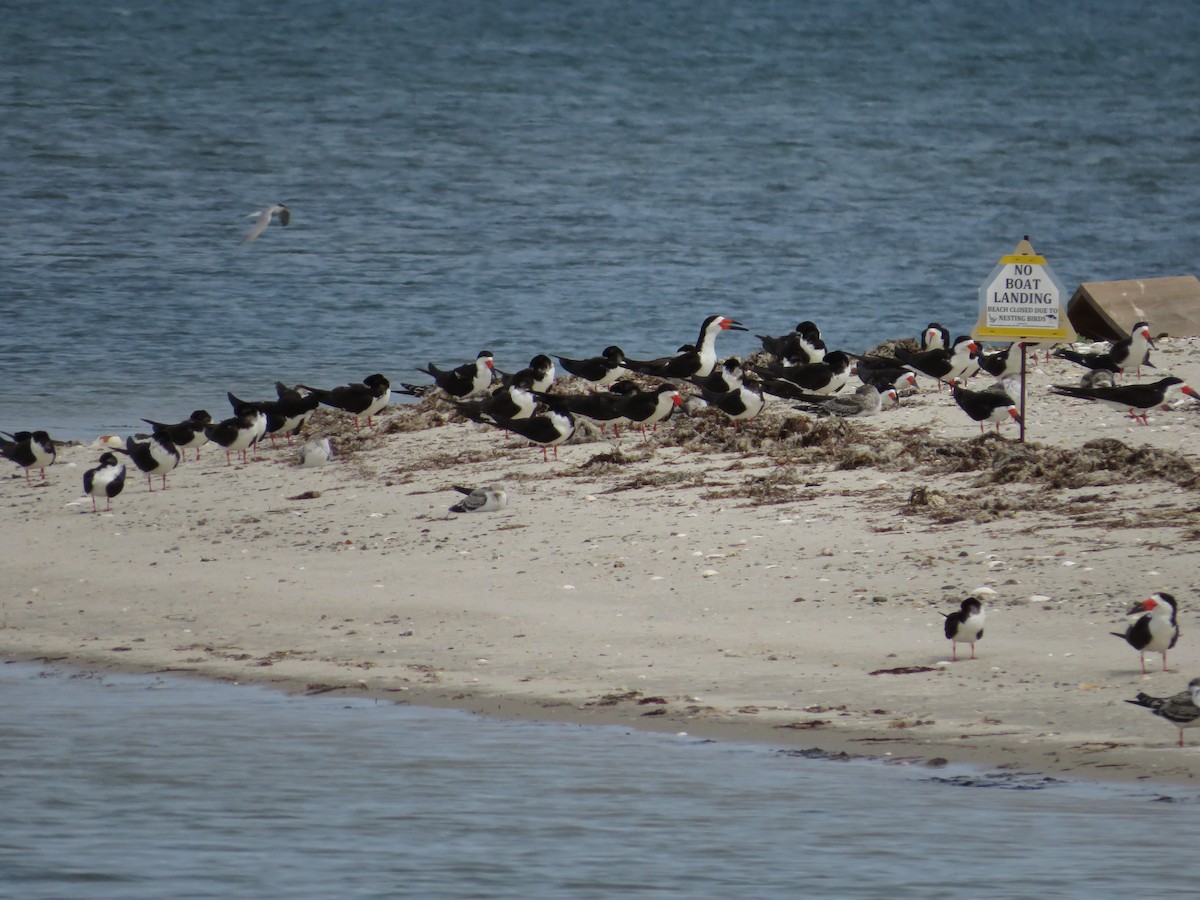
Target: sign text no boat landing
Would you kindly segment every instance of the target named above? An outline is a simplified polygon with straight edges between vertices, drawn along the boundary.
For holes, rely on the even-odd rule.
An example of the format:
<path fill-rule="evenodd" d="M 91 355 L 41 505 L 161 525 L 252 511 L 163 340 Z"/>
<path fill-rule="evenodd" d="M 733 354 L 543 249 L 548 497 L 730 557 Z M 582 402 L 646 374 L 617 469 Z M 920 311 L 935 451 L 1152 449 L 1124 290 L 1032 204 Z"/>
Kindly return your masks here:
<path fill-rule="evenodd" d="M 979 316 L 971 336 L 978 340 L 1034 340 L 1071 341 L 1075 339 L 1075 333 L 1066 315 L 1065 303 L 1067 295 L 1064 287 L 1041 256 L 1037 255 L 1026 236 L 1010 254 L 1002 257 L 979 291 Z"/>

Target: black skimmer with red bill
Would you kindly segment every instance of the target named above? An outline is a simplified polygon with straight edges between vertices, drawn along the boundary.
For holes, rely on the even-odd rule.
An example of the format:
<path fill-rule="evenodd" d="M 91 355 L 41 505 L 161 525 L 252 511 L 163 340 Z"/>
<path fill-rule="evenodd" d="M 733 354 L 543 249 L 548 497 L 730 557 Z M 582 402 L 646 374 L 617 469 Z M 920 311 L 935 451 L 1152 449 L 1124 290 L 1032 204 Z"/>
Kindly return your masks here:
<path fill-rule="evenodd" d="M 241 243 L 245 244 L 254 241 L 266 230 L 273 218 L 277 218 L 280 224 L 285 227 L 290 223 L 290 210 L 285 204 L 274 204 L 263 209 L 247 215 L 247 218 L 256 218 L 255 222 L 243 237 Z"/>
<path fill-rule="evenodd" d="M 949 330 L 936 322 L 930 322 L 920 336 L 920 349 L 923 351 L 939 349 L 949 349 L 951 345 L 951 338 Z"/>
<path fill-rule="evenodd" d="M 1178 640 L 1177 603 L 1171 593 L 1159 592 L 1134 605 L 1126 615 L 1132 619 L 1124 633 L 1110 632 L 1115 636 L 1122 638 L 1141 655 L 1142 673 L 1146 675 L 1145 652 L 1161 653 L 1163 672 L 1167 671 L 1167 651 L 1174 648 Z"/>
<path fill-rule="evenodd" d="M 533 384 L 534 374 L 527 369 L 514 375 L 508 385 L 496 388 L 489 396 L 476 400 L 466 401 L 452 400 L 453 405 L 463 416 L 476 422 L 483 422 L 485 417 L 497 416 L 507 419 L 528 419 L 533 415 L 537 402 L 533 393 Z"/>
<path fill-rule="evenodd" d="M 359 419 L 365 417 L 369 426 L 373 424 L 372 417 L 388 405 L 391 395 L 390 382 L 384 375 L 376 373 L 369 376 L 361 382 L 324 390 L 302 385 L 297 386 L 315 396 L 321 404 L 353 414 L 355 418 L 355 428 L 359 428 Z"/>
<path fill-rule="evenodd" d="M 624 367 L 624 352 L 616 344 L 606 348 L 599 357 L 576 359 L 560 356 L 556 357 L 564 370 L 570 374 L 589 382 L 595 387 L 607 387 L 629 372 Z"/>
<path fill-rule="evenodd" d="M 558 455 L 558 446 L 571 438 L 575 431 L 576 426 L 574 418 L 566 406 L 555 401 L 549 401 L 545 412 L 526 419 L 511 419 L 493 414 L 483 417 L 486 421 L 541 445 L 543 452 L 543 460 L 548 461 L 547 449 L 553 447 L 556 460 Z"/>
<path fill-rule="evenodd" d="M 154 427 L 150 436 L 145 442 L 140 442 L 131 437 L 126 440 L 124 451 L 117 448 L 117 452 L 124 452 L 147 477 L 148 489 L 153 493 L 152 478 L 156 475 L 161 476 L 163 490 L 167 489 L 167 475 L 176 468 L 180 460 L 180 452 L 170 439 L 167 428 Z"/>
<path fill-rule="evenodd" d="M 1101 369 L 1121 375 L 1128 368 L 1136 368 L 1140 379 L 1140 369 L 1143 365 L 1155 368 L 1149 362 L 1149 352 L 1151 348 L 1157 349 L 1152 339 L 1149 325 L 1145 322 L 1138 322 L 1133 327 L 1129 337 L 1113 342 L 1106 351 L 1078 351 L 1071 348 L 1060 348 L 1054 351 L 1053 357 L 1067 360 L 1090 369 Z"/>
<path fill-rule="evenodd" d="M 962 601 L 960 610 L 945 615 L 944 634 L 952 643 L 952 660 L 957 662 L 957 643 L 969 643 L 971 647 L 971 659 L 975 659 L 975 642 L 982 638 L 984 633 L 985 615 L 982 603 L 972 596 Z"/>
<path fill-rule="evenodd" d="M 239 452 L 243 463 L 248 463 L 247 449 L 254 445 L 265 427 L 265 415 L 250 405 L 239 407 L 235 416 L 212 425 L 206 426 L 205 431 L 210 440 L 226 450 L 227 458 L 227 465 L 231 465 L 231 454 Z"/>
<path fill-rule="evenodd" d="M 14 433 L 0 432 L 0 455 L 25 468 L 26 481 L 30 480 L 30 470 L 36 468 L 40 470 L 41 478 L 45 479 L 45 468 L 52 465 L 56 459 L 56 449 L 47 431 L 40 430 L 32 432 L 22 431 Z"/>
<path fill-rule="evenodd" d="M 734 355 L 726 359 L 706 378 L 699 378 L 695 377 L 688 380 L 694 385 L 702 389 L 715 393 L 724 393 L 737 390 L 744 383 L 745 375 L 740 359 Z"/>
<path fill-rule="evenodd" d="M 548 403 L 557 403 L 567 408 L 574 416 L 584 418 L 596 424 L 603 434 L 606 425 L 612 425 L 615 436 L 620 437 L 619 428 L 629 422 L 621 410 L 622 404 L 630 397 L 639 393 L 640 389 L 634 381 L 626 379 L 612 384 L 607 391 L 590 392 L 585 394 L 536 394 L 538 399 Z"/>
<path fill-rule="evenodd" d="M 618 406 L 619 413 L 632 424 L 640 427 L 644 440 L 649 441 L 645 426 L 650 425 L 657 431 L 657 424 L 669 418 L 676 408 L 683 404 L 683 398 L 680 392 L 670 384 L 664 384 L 653 390 L 640 391 L 625 398 Z"/>
<path fill-rule="evenodd" d="M 825 357 L 827 349 L 818 327 L 815 323 L 806 320 L 798 324 L 793 332 L 777 337 L 757 335 L 765 351 L 780 360 L 788 360 L 795 365 L 803 365 L 822 361 Z"/>
<path fill-rule="evenodd" d="M 974 366 L 976 354 L 979 348 L 977 343 L 969 337 L 959 337 L 951 348 L 941 348 L 917 352 L 899 346 L 894 352 L 895 357 L 904 367 L 937 380 L 940 391 L 942 383 L 948 383 L 955 378 L 964 378 L 966 372 Z"/>
<path fill-rule="evenodd" d="M 873 358 L 864 357 L 857 360 L 854 366 L 854 372 L 862 383 L 871 385 L 881 393 L 894 389 L 898 394 L 904 391 L 914 391 L 917 385 L 915 373 L 908 369 Z"/>
<path fill-rule="evenodd" d="M 785 366 L 773 363 L 756 369 L 766 392 L 788 399 L 803 400 L 805 394 L 831 394 L 841 389 L 848 381 L 852 364 L 850 356 L 842 351 L 834 351 L 827 354 L 824 361 L 800 366 Z"/>
<path fill-rule="evenodd" d="M 507 503 L 506 491 L 499 484 L 493 484 L 485 487 L 475 488 L 453 485 L 454 490 L 465 495 L 459 502 L 449 508 L 450 512 L 458 513 L 498 511 L 505 508 Z"/>
<path fill-rule="evenodd" d="M 494 370 L 500 377 L 503 386 L 508 387 L 516 379 L 528 376 L 530 383 L 530 389 L 536 392 L 546 392 L 550 390 L 556 376 L 555 366 L 552 359 L 548 355 L 540 354 L 531 359 L 529 366 L 514 373 L 507 373 Z"/>
<path fill-rule="evenodd" d="M 895 389 L 890 387 L 882 392 L 873 385 L 863 384 L 853 394 L 838 396 L 827 396 L 813 393 L 804 398 L 805 403 L 794 408 L 801 411 L 817 413 L 819 415 L 843 417 L 866 417 L 878 414 L 881 410 L 885 398 L 898 403 L 898 395 Z"/>
<path fill-rule="evenodd" d="M 675 356 L 643 361 L 625 359 L 625 368 L 643 374 L 663 378 L 689 379 L 695 377 L 704 378 L 711 374 L 716 364 L 715 339 L 723 330 L 735 330 L 746 331 L 747 329 L 735 320 L 724 316 L 710 316 L 704 320 L 694 350 L 680 352 Z"/>
<path fill-rule="evenodd" d="M 1184 729 L 1200 726 L 1200 678 L 1193 678 L 1188 685 L 1188 689 L 1168 697 L 1155 697 L 1139 692 L 1134 699 L 1125 702 L 1150 709 L 1155 714 L 1174 724 L 1179 730 L 1178 747 L 1184 747 Z"/>
<path fill-rule="evenodd" d="M 196 459 L 199 460 L 199 448 L 210 441 L 204 432 L 205 426 L 211 424 L 212 420 L 211 415 L 205 410 L 199 409 L 192 412 L 188 418 L 180 422 L 172 424 L 166 424 L 147 419 L 141 420 L 155 428 L 165 429 L 167 436 L 180 452 L 182 457 L 186 454 L 186 450 L 195 448 L 196 452 Z"/>
<path fill-rule="evenodd" d="M 738 388 L 723 392 L 718 392 L 702 389 L 702 397 L 707 404 L 724 412 L 733 422 L 735 430 L 739 430 L 740 422 L 752 419 L 760 413 L 765 405 L 761 382 L 752 377 L 745 380 Z"/>
<path fill-rule="evenodd" d="M 449 370 L 442 370 L 430 361 L 426 368 L 417 369 L 433 378 L 437 387 L 452 398 L 463 399 L 484 391 L 491 385 L 494 378 L 494 355 L 489 349 L 480 352 L 474 362 L 461 365 Z M 425 396 L 428 391 L 428 386 L 402 384 L 406 391 L 417 396 Z"/>
<path fill-rule="evenodd" d="M 97 467 L 87 470 L 83 477 L 84 493 L 92 498 L 93 512 L 98 512 L 96 497 L 106 498 L 106 511 L 111 510 L 111 499 L 121 493 L 125 485 L 126 467 L 120 463 L 112 452 L 105 452 L 100 456 Z"/>
<path fill-rule="evenodd" d="M 978 369 L 998 379 L 1020 375 L 1023 343 L 1010 343 L 1007 347 L 989 352 L 981 350 L 977 353 L 976 361 Z"/>
<path fill-rule="evenodd" d="M 952 379 L 951 384 L 952 396 L 956 403 L 971 419 L 979 424 L 981 435 L 984 431 L 984 422 L 994 422 L 998 433 L 1001 423 L 1011 418 L 1020 426 L 1022 418 L 1017 404 L 1010 394 L 1000 386 L 995 386 L 979 391 L 971 390 L 962 386 L 958 379 Z"/>
<path fill-rule="evenodd" d="M 1178 392 L 1200 400 L 1200 395 L 1178 377 L 1169 376 L 1151 383 L 1089 388 L 1066 385 L 1051 385 L 1052 390 L 1058 394 L 1091 401 L 1099 401 L 1127 414 L 1143 425 L 1148 425 L 1148 412 L 1155 407 L 1166 405 L 1170 397 Z"/>

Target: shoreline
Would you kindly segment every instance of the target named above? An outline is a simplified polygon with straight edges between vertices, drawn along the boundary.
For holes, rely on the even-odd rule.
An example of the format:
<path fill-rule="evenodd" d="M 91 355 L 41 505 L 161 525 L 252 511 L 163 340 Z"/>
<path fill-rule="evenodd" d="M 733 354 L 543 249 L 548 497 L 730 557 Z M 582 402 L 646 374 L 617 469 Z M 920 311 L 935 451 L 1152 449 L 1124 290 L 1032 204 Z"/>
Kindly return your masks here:
<path fill-rule="evenodd" d="M 93 515 L 78 482 L 99 453 L 86 447 L 65 447 L 43 487 L 0 478 L 0 503 L 14 543 L 11 589 L 0 602 L 0 658 L 126 672 L 168 671 L 305 693 L 326 687 L 391 701 L 511 718 L 609 725 L 917 763 L 932 760 L 1090 779 L 1190 783 L 1200 774 L 1200 739 L 1193 730 L 1180 750 L 1175 728 L 1125 701 L 1136 693 L 1175 694 L 1195 673 L 1194 577 L 1186 545 L 1200 540 L 1200 515 L 1181 458 L 1194 470 L 1200 403 L 1153 414 L 1150 427 L 1133 426 L 1113 411 L 1045 394 L 1045 383 L 1070 381 L 1075 368 L 1056 361 L 1031 375 L 1028 446 L 986 436 L 929 382 L 899 408 L 867 420 L 797 427 L 781 401 L 737 435 L 715 411 L 675 422 L 644 445 L 639 436 L 564 445 L 559 463 L 542 464 L 540 450 L 490 430 L 445 421 L 429 404 L 390 408 L 373 430 L 356 434 L 328 412 L 319 420 L 339 449 L 335 464 L 321 469 L 296 469 L 292 450 L 264 450 L 258 461 L 232 467 L 212 448 L 172 473 L 170 490 L 150 492 L 133 472 L 111 515 Z M 1164 674 L 1154 654 L 1143 677 L 1136 652 L 1112 636 L 1130 605 L 1157 589 L 1180 597 L 1181 640 Z M 988 623 L 975 660 L 951 664 L 941 616 L 977 588 L 987 588 Z M 509 490 L 507 510 L 451 517 L 452 485 L 495 482 Z M 1200 344 L 1176 339 L 1154 357 L 1160 369 L 1200 382 Z M 1116 438 L 1092 472 L 1078 473 L 1085 445 L 1097 438 Z"/>

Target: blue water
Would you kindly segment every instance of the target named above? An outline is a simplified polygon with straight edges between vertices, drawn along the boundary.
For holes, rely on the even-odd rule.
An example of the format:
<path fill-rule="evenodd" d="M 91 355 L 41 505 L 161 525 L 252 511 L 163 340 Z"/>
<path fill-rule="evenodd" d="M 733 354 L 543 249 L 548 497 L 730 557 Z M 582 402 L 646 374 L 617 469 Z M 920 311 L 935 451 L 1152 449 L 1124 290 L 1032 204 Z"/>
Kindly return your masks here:
<path fill-rule="evenodd" d="M 1194 790 L 1059 782 L 1029 775 L 998 783 L 989 772 L 805 759 L 764 748 L 597 728 L 488 721 L 455 712 L 404 708 L 360 699 L 287 697 L 264 690 L 169 677 L 95 676 L 11 664 L 0 668 L 0 783 L 4 825 L 0 833 L 0 895 L 6 898 L 399 897 L 885 897 L 889 898 L 1191 896 L 1199 871 L 1193 850 L 1200 809 Z"/>
<path fill-rule="evenodd" d="M 84 437 L 225 405 L 225 392 L 269 397 L 275 378 L 330 386 L 382 371 L 394 380 L 424 380 L 412 369 L 430 359 L 457 364 L 487 346 L 509 370 L 541 351 L 590 356 L 614 341 L 637 356 L 673 352 L 710 313 L 732 314 L 758 332 L 780 334 L 805 317 L 820 323 L 831 346 L 861 350 L 880 338 L 915 334 L 931 318 L 964 332 L 973 323 L 979 285 L 1025 233 L 1071 291 L 1079 281 L 1193 273 L 1200 230 L 1199 10 L 1191 0 L 1088 4 L 915 2 L 776 3 L 477 0 L 168 4 L 131 2 L 8 3 L 0 36 L 0 314 L 0 429 L 44 427 L 57 437 Z M 276 201 L 290 204 L 294 221 L 240 247 L 246 214 Z M 723 353 L 745 353 L 757 345 L 752 334 L 722 336 Z"/>

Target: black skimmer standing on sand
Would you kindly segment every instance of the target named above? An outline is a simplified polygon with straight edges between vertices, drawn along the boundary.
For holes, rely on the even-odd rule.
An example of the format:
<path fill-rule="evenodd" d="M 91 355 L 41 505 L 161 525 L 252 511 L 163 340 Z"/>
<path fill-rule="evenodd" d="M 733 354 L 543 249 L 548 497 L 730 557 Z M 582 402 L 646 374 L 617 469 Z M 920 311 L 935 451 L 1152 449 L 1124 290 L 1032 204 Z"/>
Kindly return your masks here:
<path fill-rule="evenodd" d="M 1099 401 L 1127 414 L 1143 425 L 1149 424 L 1147 418 L 1149 410 L 1168 403 L 1168 398 L 1177 392 L 1200 400 L 1200 395 L 1177 377 L 1169 376 L 1152 383 L 1089 388 L 1066 385 L 1051 385 L 1052 390 L 1057 394 L 1094 401 Z"/>
<path fill-rule="evenodd" d="M 162 490 L 167 489 L 167 475 L 176 468 L 180 460 L 180 452 L 171 441 L 166 428 L 155 427 L 147 441 L 143 443 L 131 437 L 126 440 L 124 451 L 134 463 L 147 477 L 148 489 L 153 493 L 152 478 L 156 475 L 162 476 Z"/>
<path fill-rule="evenodd" d="M 648 441 L 646 426 L 651 425 L 656 431 L 658 423 L 669 418 L 676 408 L 683 404 L 683 398 L 679 391 L 669 384 L 664 384 L 654 390 L 641 392 L 631 395 L 618 405 L 621 415 L 631 423 L 640 426 L 644 441 Z"/>
<path fill-rule="evenodd" d="M 822 361 L 826 354 L 826 346 L 821 337 L 820 329 L 812 321 L 805 321 L 798 324 L 793 332 L 777 337 L 757 335 L 765 351 L 780 360 L 787 360 L 796 365 L 803 365 Z"/>
<path fill-rule="evenodd" d="M 848 381 L 852 364 L 850 356 L 842 351 L 834 351 L 827 354 L 822 362 L 798 366 L 786 366 L 775 364 L 757 368 L 756 372 L 762 380 L 764 389 L 769 393 L 788 399 L 805 400 L 805 394 L 828 395 L 840 390 Z"/>
<path fill-rule="evenodd" d="M 962 386 L 958 379 L 951 379 L 951 390 L 953 398 L 958 406 L 973 420 L 978 423 L 983 434 L 985 422 L 993 422 L 998 433 L 1002 422 L 1010 418 L 1021 424 L 1022 418 L 1016 402 L 1002 387 L 993 387 L 978 391 L 970 390 Z"/>
<path fill-rule="evenodd" d="M 547 403 L 556 402 L 564 406 L 575 416 L 584 418 L 596 424 L 602 433 L 607 425 L 612 425 L 615 436 L 620 437 L 619 428 L 629 422 L 622 411 L 622 404 L 630 397 L 640 392 L 636 383 L 631 380 L 621 380 L 611 385 L 608 391 L 600 391 L 581 394 L 539 394 L 537 398 Z"/>
<path fill-rule="evenodd" d="M 1175 725 L 1179 730 L 1178 747 L 1184 746 L 1184 729 L 1200 726 L 1200 678 L 1193 678 L 1188 685 L 1188 689 L 1168 697 L 1158 698 L 1139 692 L 1134 700 L 1126 702 L 1150 709 L 1154 714 L 1163 718 Z"/>
<path fill-rule="evenodd" d="M 290 223 L 290 210 L 285 204 L 274 204 L 254 213 L 248 214 L 247 218 L 256 218 L 255 222 L 243 237 L 241 243 L 245 244 L 254 241 L 266 230 L 273 218 L 277 218 L 281 225 L 285 227 Z"/>
<path fill-rule="evenodd" d="M 465 496 L 457 503 L 449 508 L 450 512 L 458 513 L 498 511 L 505 508 L 507 503 L 507 496 L 505 491 L 498 483 L 484 487 L 475 488 L 453 485 L 454 489 Z"/>
<path fill-rule="evenodd" d="M 969 337 L 959 337 L 951 348 L 941 348 L 918 352 L 914 352 L 902 347 L 895 348 L 895 357 L 903 366 L 937 380 L 940 392 L 942 383 L 949 383 L 952 379 L 965 377 L 965 373 L 974 365 L 978 344 Z"/>
<path fill-rule="evenodd" d="M 709 316 L 702 324 L 695 349 L 681 352 L 675 356 L 644 361 L 626 360 L 625 367 L 639 373 L 664 378 L 690 379 L 694 377 L 705 378 L 711 374 L 716 364 L 715 339 L 724 330 L 748 330 L 738 322 L 725 316 Z"/>
<path fill-rule="evenodd" d="M 914 391 L 917 385 L 915 373 L 907 369 L 891 366 L 864 369 L 860 361 L 856 368 L 856 372 L 860 381 L 864 384 L 874 386 L 881 394 L 893 389 L 898 395 L 905 391 Z"/>
<path fill-rule="evenodd" d="M 616 344 L 606 348 L 599 357 L 593 357 L 580 360 L 561 356 L 557 357 L 559 363 L 566 372 L 591 383 L 595 387 L 607 387 L 628 373 L 624 366 L 624 352 Z"/>
<path fill-rule="evenodd" d="M 274 436 L 278 433 L 285 435 L 290 445 L 293 434 L 297 434 L 318 406 L 320 402 L 318 397 L 313 393 L 303 394 L 297 390 L 289 388 L 279 382 L 275 382 L 278 399 L 263 401 L 244 401 L 229 392 L 227 396 L 234 412 L 243 406 L 251 406 L 265 415 L 265 435 L 270 437 L 272 448 L 276 445 Z"/>
<path fill-rule="evenodd" d="M 957 643 L 967 643 L 971 645 L 971 659 L 975 659 L 975 642 L 982 638 L 984 632 L 985 614 L 982 603 L 973 596 L 962 601 L 960 610 L 945 615 L 945 635 L 952 643 L 952 660 L 957 662 Z"/>
<path fill-rule="evenodd" d="M 542 446 L 544 462 L 548 460 L 547 449 L 553 447 L 556 460 L 558 455 L 557 446 L 568 441 L 574 433 L 576 426 L 574 418 L 566 406 L 554 401 L 549 401 L 545 413 L 525 419 L 512 419 L 492 414 L 485 416 L 485 421 L 489 421 L 497 426 L 521 436 Z"/>
<path fill-rule="evenodd" d="M 210 440 L 226 450 L 227 458 L 227 465 L 231 465 L 231 454 L 235 452 L 240 453 L 243 463 L 248 463 L 247 449 L 252 446 L 260 435 L 260 428 L 266 416 L 253 407 L 248 405 L 239 408 L 235 416 L 213 425 L 206 426 L 205 431 Z"/>
<path fill-rule="evenodd" d="M 739 389 L 744 382 L 745 376 L 740 359 L 734 355 L 725 360 L 706 378 L 690 378 L 691 383 L 700 388 L 715 393 L 724 393 Z"/>
<path fill-rule="evenodd" d="M 92 498 L 93 512 L 98 512 L 96 497 L 106 497 L 106 511 L 111 510 L 111 499 L 121 493 L 125 485 L 126 467 L 118 461 L 114 453 L 106 452 L 100 456 L 97 467 L 87 470 L 83 475 L 84 492 Z"/>
<path fill-rule="evenodd" d="M 196 449 L 196 459 L 199 460 L 199 448 L 210 441 L 204 432 L 205 426 L 211 424 L 212 420 L 211 416 L 206 410 L 200 409 L 192 412 L 188 418 L 175 424 L 166 424 L 147 419 L 141 420 L 155 428 L 164 429 L 167 436 L 180 452 L 182 458 L 188 449 Z"/>
<path fill-rule="evenodd" d="M 369 376 L 361 382 L 324 390 L 302 385 L 297 386 L 315 396 L 320 403 L 353 414 L 355 418 L 355 429 L 359 428 L 359 419 L 365 417 L 369 427 L 373 424 L 372 417 L 388 405 L 391 395 L 390 382 L 384 375 L 376 373 Z"/>
<path fill-rule="evenodd" d="M 1138 616 L 1131 621 L 1124 633 L 1110 632 L 1115 636 L 1122 638 L 1141 655 L 1142 673 L 1146 675 L 1145 652 L 1161 653 L 1162 659 L 1162 671 L 1167 672 L 1167 651 L 1174 648 L 1179 636 L 1176 601 L 1170 593 L 1158 592 L 1134 605 L 1127 614 L 1128 618 Z"/>
<path fill-rule="evenodd" d="M 508 385 L 499 387 L 488 396 L 478 400 L 468 401 L 451 400 L 453 404 L 463 416 L 476 422 L 484 422 L 484 417 L 498 416 L 508 419 L 528 419 L 533 415 L 536 405 L 533 389 L 534 373 L 529 370 L 523 370 L 513 376 Z"/>
<path fill-rule="evenodd" d="M 550 390 L 556 377 L 555 367 L 551 358 L 543 354 L 539 354 L 531 359 L 529 366 L 514 373 L 506 373 L 494 370 L 500 376 L 503 386 L 508 387 L 518 378 L 529 377 L 531 391 L 544 393 Z"/>
<path fill-rule="evenodd" d="M 40 471 L 41 479 L 45 479 L 45 468 L 53 464 L 56 458 L 56 450 L 52 441 L 47 432 L 40 430 L 32 432 L 23 431 L 14 433 L 0 432 L 0 455 L 25 468 L 26 481 L 30 480 L 30 470 L 37 467 Z"/>
<path fill-rule="evenodd" d="M 930 322 L 920 336 L 920 350 L 925 351 L 939 349 L 949 349 L 951 345 L 950 331 L 936 322 Z"/>
<path fill-rule="evenodd" d="M 745 380 L 738 388 L 723 392 L 718 392 L 702 389 L 702 397 L 708 405 L 719 409 L 731 418 L 736 432 L 740 428 L 740 421 L 751 420 L 760 413 L 765 405 L 761 383 L 755 377 Z"/>
<path fill-rule="evenodd" d="M 853 394 L 840 396 L 828 396 L 813 394 L 805 398 L 794 398 L 806 400 L 804 404 L 795 408 L 801 411 L 814 412 L 820 415 L 843 417 L 864 417 L 876 415 L 881 411 L 885 397 L 898 403 L 898 395 L 894 388 L 889 388 L 882 392 L 872 385 L 863 383 Z"/>
<path fill-rule="evenodd" d="M 1123 373 L 1125 369 L 1135 367 L 1140 380 L 1140 366 L 1149 365 L 1148 355 L 1151 348 L 1157 349 L 1152 340 L 1149 324 L 1145 322 L 1139 322 L 1134 325 L 1129 337 L 1116 341 L 1106 351 L 1078 351 L 1071 348 L 1061 348 L 1053 352 L 1054 357 L 1067 360 L 1090 369 L 1102 369 L 1118 374 Z"/>
<path fill-rule="evenodd" d="M 461 365 L 449 370 L 441 370 L 432 361 L 424 368 L 418 370 L 433 377 L 437 387 L 452 398 L 463 399 L 482 392 L 490 386 L 494 377 L 494 356 L 491 351 L 485 350 L 480 352 L 474 362 Z M 417 396 L 424 396 L 429 388 L 422 386 L 402 384 L 406 391 Z"/>
<path fill-rule="evenodd" d="M 978 369 L 998 379 L 1019 375 L 1021 370 L 1021 361 L 1024 344 L 1020 343 L 1010 343 L 1007 347 L 991 352 L 985 352 L 981 349 L 977 355 L 976 361 Z"/>

